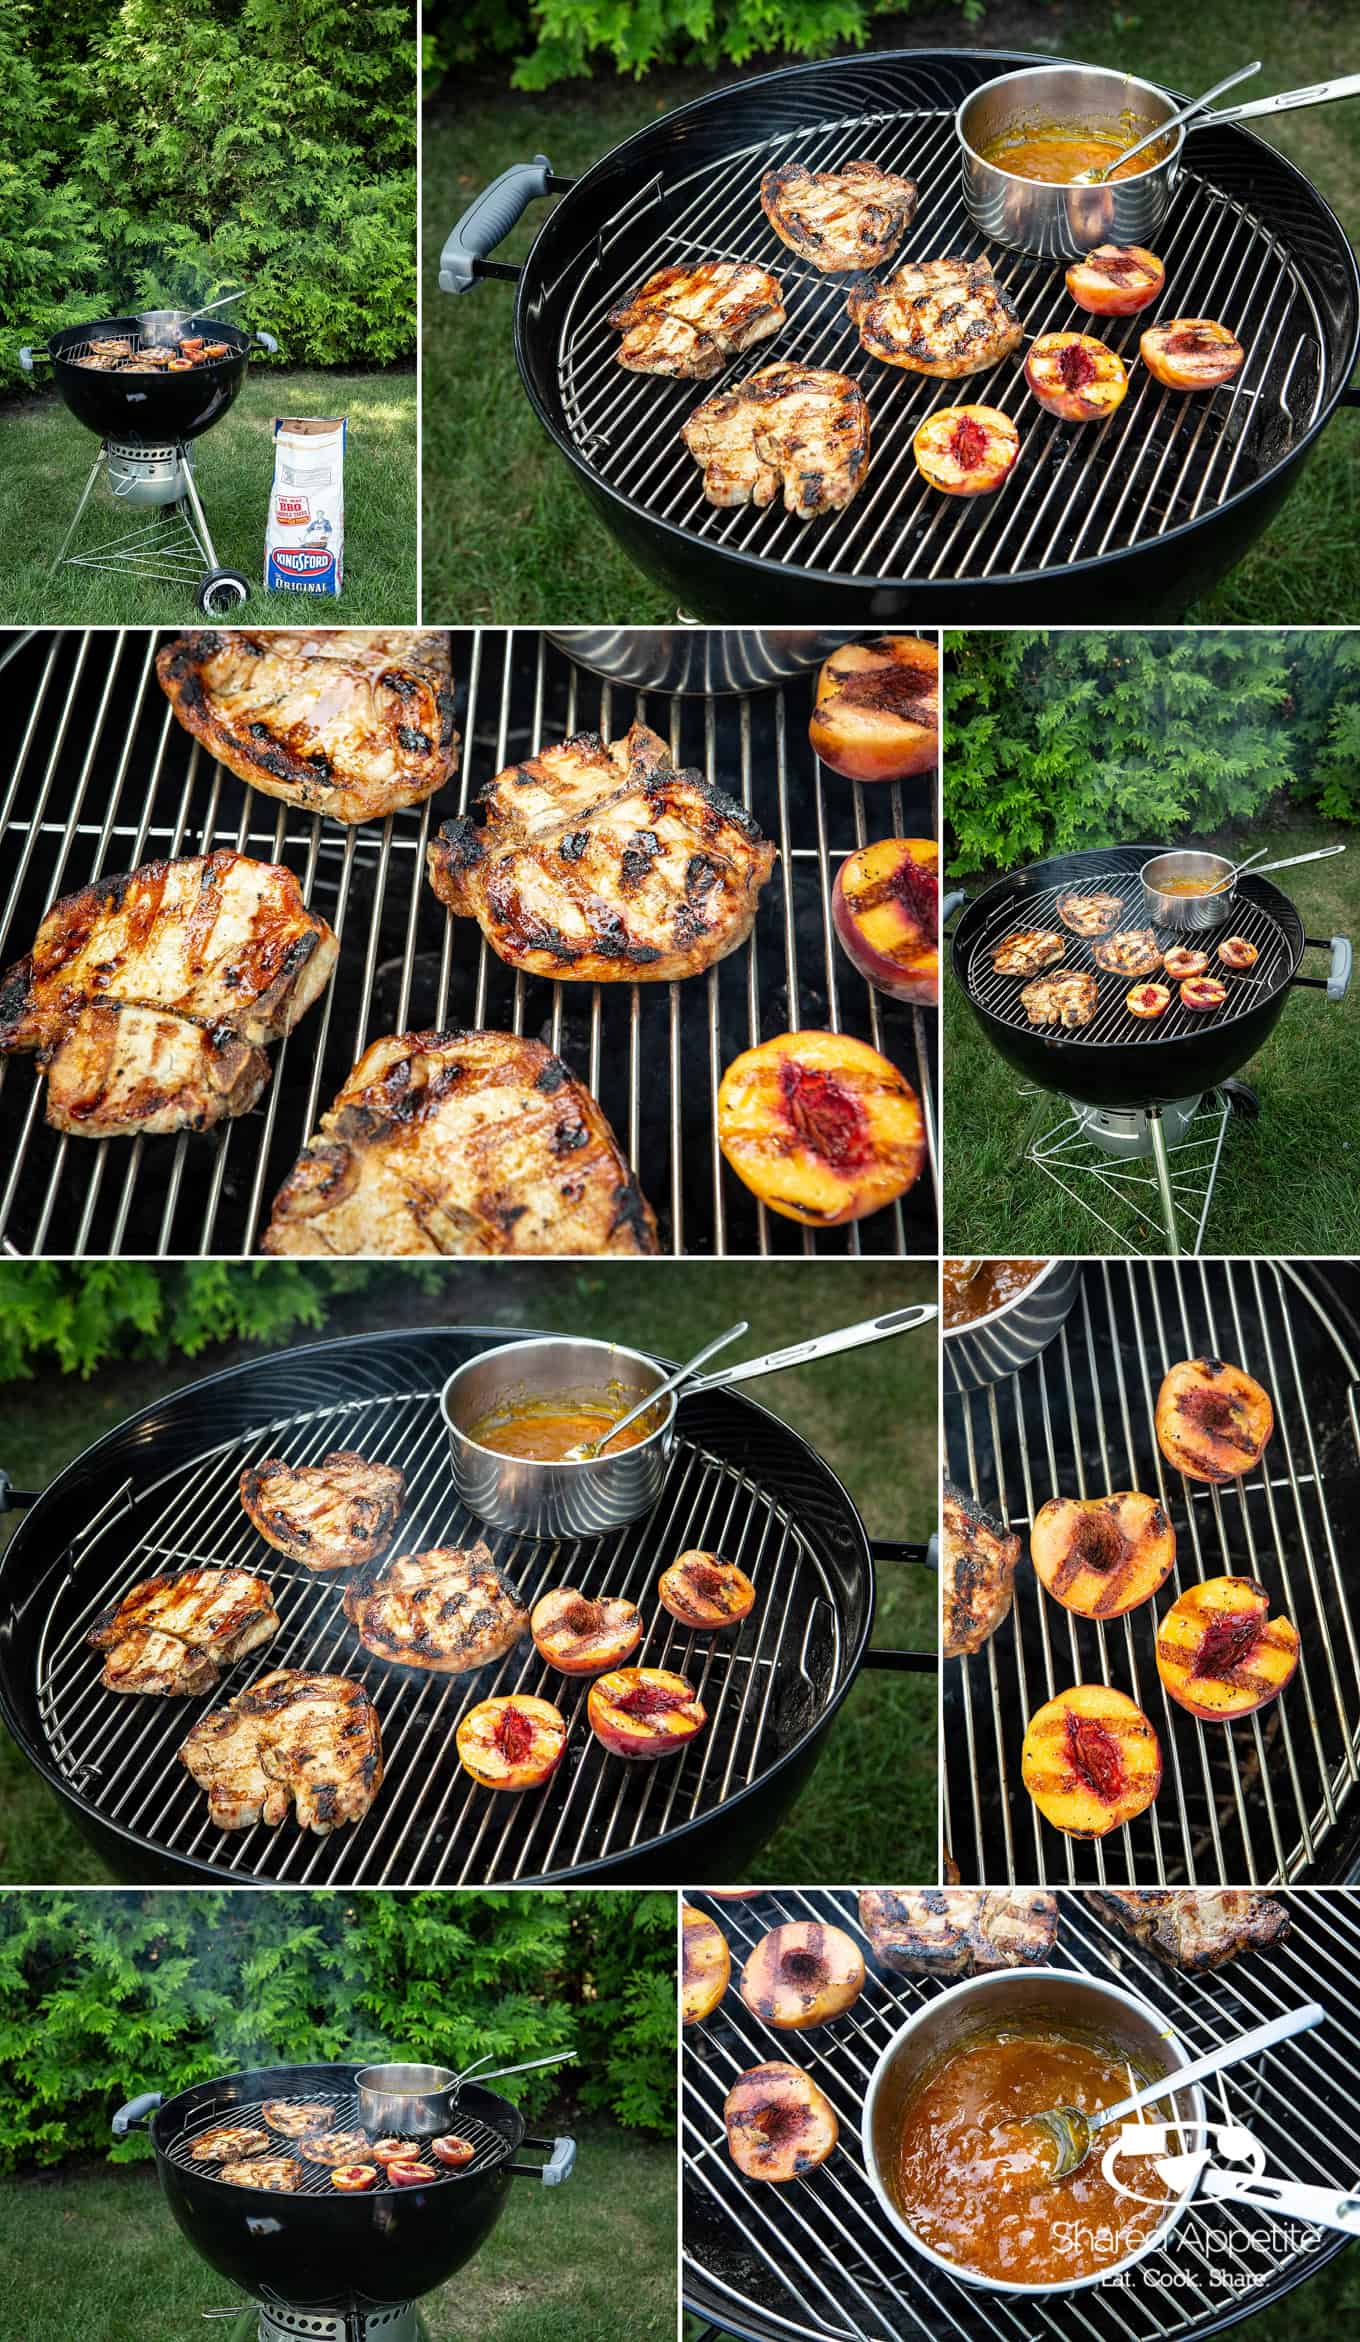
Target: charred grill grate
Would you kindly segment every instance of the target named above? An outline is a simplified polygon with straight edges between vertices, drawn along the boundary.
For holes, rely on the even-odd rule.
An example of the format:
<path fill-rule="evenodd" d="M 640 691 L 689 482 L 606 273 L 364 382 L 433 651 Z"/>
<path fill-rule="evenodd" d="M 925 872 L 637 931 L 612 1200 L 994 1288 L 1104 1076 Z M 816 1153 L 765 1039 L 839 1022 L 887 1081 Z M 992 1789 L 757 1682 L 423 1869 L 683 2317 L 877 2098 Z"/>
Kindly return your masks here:
<path fill-rule="evenodd" d="M 226 2092 L 211 2108 L 199 2108 L 165 2150 L 170 2163 L 231 2186 L 241 2184 L 222 2180 L 218 2165 L 194 2160 L 190 2151 L 195 2137 L 226 2124 L 267 2128 L 263 2100 L 243 2101 Z M 445 2168 L 432 2160 L 427 2142 L 412 2136 L 408 2141 L 412 2157 L 428 2166 L 428 2184 L 451 2183 L 488 2173 L 511 2152 L 508 2140 L 475 2115 L 460 2110 L 449 2127 L 475 2147 L 474 2158 L 457 2170 Z M 271 2092 L 271 2098 L 290 2098 L 316 2106 L 317 2129 L 352 2130 L 359 2128 L 358 2096 L 352 2091 L 321 2092 L 309 2082 L 292 2094 L 284 2085 Z M 271 2132 L 270 2157 L 296 2158 L 303 2176 L 294 2194 L 336 2197 L 329 2178 L 331 2166 L 307 2160 L 300 2153 L 301 2141 Z M 403 2192 L 387 2179 L 385 2166 L 379 2165 L 379 2180 L 365 2195 Z"/>
<path fill-rule="evenodd" d="M 874 2065 L 898 2026 L 945 1987 L 935 1980 L 889 1977 L 870 1960 L 866 1988 L 846 2018 L 802 2036 L 798 2057 L 830 2097 L 840 2124 L 839 2145 L 825 2165 L 804 2179 L 781 2186 L 745 2183 L 727 2155 L 722 2104 L 739 2071 L 787 2052 L 787 2037 L 767 2030 L 747 2012 L 735 1988 L 736 1970 L 769 1926 L 810 1916 L 858 1931 L 854 1893 L 780 1893 L 710 1906 L 733 1951 L 733 1986 L 710 2021 L 686 2030 L 682 2066 L 683 2230 L 686 2302 L 722 2328 L 766 2342 L 896 2342 L 945 2336 L 980 2342 L 1070 2342 L 1074 2322 L 1094 2342 L 1182 2342 L 1250 2314 L 1316 2271 L 1344 2241 L 1243 2207 L 1199 2199 L 1164 2246 L 1118 2282 L 1044 2300 L 985 2294 L 934 2269 L 889 2230 L 865 2174 L 860 2138 L 862 2102 Z M 1343 2185 L 1360 2162 L 1360 2119 L 1354 2097 L 1353 1977 L 1360 1954 L 1360 1908 L 1354 1895 L 1289 1895 L 1293 1931 L 1283 1942 L 1199 1980 L 1172 1974 L 1086 1907 L 1080 1894 L 1063 1893 L 1055 1962 L 1124 1984 L 1160 2009 L 1194 2055 L 1311 1997 L 1328 2006 L 1327 2023 L 1223 2079 L 1229 2113 L 1248 2123 L 1266 2151 L 1270 2173 L 1316 2184 Z M 1299 2125 L 1302 2103 L 1314 2119 Z"/>
<path fill-rule="evenodd" d="M 1282 928 L 1264 905 L 1249 898 L 1245 879 L 1228 924 L 1201 934 L 1156 927 L 1146 913 L 1139 871 L 1144 857 L 1137 851 L 1130 857 L 1093 854 L 1091 872 L 1040 891 L 1008 892 L 993 910 L 973 943 L 961 980 L 975 1006 L 1017 1030 L 1067 1038 L 1058 1028 L 1031 1027 L 1020 995 L 1031 978 L 997 974 L 991 956 L 1006 934 L 1017 928 L 1050 929 L 1064 936 L 1064 957 L 1043 973 L 1090 971 L 1098 979 L 1099 999 L 1094 1019 L 1074 1033 L 1083 1045 L 1125 1047 L 1227 1027 L 1277 992 L 1294 973 L 1298 957 Z M 1228 996 L 1222 1008 L 1204 1014 L 1182 1005 L 1176 981 L 1158 970 L 1149 977 L 1126 977 L 1100 967 L 1090 941 L 1065 929 L 1057 911 L 1058 896 L 1073 892 L 1118 894 L 1126 905 L 1117 926 L 1142 930 L 1152 925 L 1162 950 L 1178 947 L 1203 950 L 1209 959 L 1208 973 L 1224 981 Z M 1156 1020 L 1140 1020 L 1125 1007 L 1126 995 L 1138 984 L 1161 981 L 1172 992 L 1172 1005 Z M 1241 974 L 1219 966 L 1216 945 L 1228 934 L 1241 935 L 1256 946 L 1259 956 L 1254 968 Z"/>
<path fill-rule="evenodd" d="M 1131 387 L 1116 415 L 1099 431 L 1064 425 L 1042 411 L 1027 390 L 1020 353 L 965 381 L 933 381 L 884 365 L 863 350 L 845 309 L 846 276 L 821 276 L 776 239 L 758 205 L 762 171 L 792 160 L 831 170 L 856 157 L 918 179 L 922 199 L 898 257 L 924 259 L 986 250 L 962 207 L 953 126 L 954 106 L 975 80 L 919 67 L 920 104 L 782 131 L 668 183 L 660 174 L 622 206 L 578 255 L 556 363 L 566 428 L 589 471 L 636 507 L 713 545 L 829 578 L 977 581 L 1038 574 L 1147 544 L 1215 509 L 1278 463 L 1318 417 L 1325 390 L 1324 329 L 1302 271 L 1269 225 L 1195 167 L 1206 146 L 1190 137 L 1185 170 L 1158 240 L 1168 286 L 1154 307 L 1131 319 L 1091 319 L 1069 300 L 1061 268 L 998 249 L 988 252 L 1031 337 L 1050 330 L 1092 330 L 1126 359 Z M 777 359 L 840 370 L 861 383 L 869 403 L 874 452 L 867 482 L 845 512 L 799 523 L 782 508 L 720 510 L 708 505 L 679 428 L 702 398 Z M 607 313 L 657 268 L 704 258 L 752 260 L 776 272 L 784 288 L 787 324 L 705 384 L 677 383 L 623 372 Z M 999 494 L 966 500 L 938 496 L 917 475 L 911 438 L 929 413 L 962 402 L 991 404 L 1010 414 L 1022 432 L 1019 464 Z M 1163 390 L 1137 361 L 1139 334 L 1149 323 L 1178 315 L 1221 316 L 1235 327 L 1246 357 L 1236 381 L 1206 399 Z"/>
<path fill-rule="evenodd" d="M 368 1886 L 513 1881 L 560 1873 L 650 1845 L 746 1786 L 807 1728 L 842 1675 L 847 1655 L 837 1599 L 789 1490 L 782 1501 L 709 1449 L 700 1432 L 678 1442 L 662 1497 L 645 1521 L 606 1539 L 547 1545 L 484 1530 L 460 1505 L 451 1487 L 438 1387 L 420 1387 L 278 1417 L 166 1474 L 132 1500 L 127 1482 L 112 1490 L 82 1537 L 41 1630 L 36 1657 L 40 1730 L 60 1777 L 142 1848 L 190 1861 L 230 1880 Z M 302 1466 L 341 1445 L 402 1468 L 408 1491 L 395 1551 L 485 1539 L 529 1606 L 554 1585 L 633 1598 L 647 1623 L 634 1664 L 673 1668 L 689 1676 L 709 1712 L 706 1730 L 679 1761 L 639 1765 L 605 1754 L 585 1720 L 587 1684 L 544 1667 L 529 1641 L 477 1674 L 440 1677 L 388 1666 L 364 1650 L 340 1609 L 344 1574 L 320 1578 L 265 1546 L 246 1518 L 237 1494 L 241 1469 L 279 1451 Z M 222 1834 L 175 1754 L 192 1722 L 274 1667 L 343 1673 L 364 1683 L 379 1712 L 387 1777 L 364 1822 L 321 1839 L 284 1825 Z M 227 1674 L 204 1703 L 106 1693 L 84 1638 L 98 1612 L 144 1577 L 206 1564 L 252 1567 L 269 1581 L 282 1624 L 271 1642 Z M 551 1698 L 568 1720 L 568 1750 L 547 1788 L 517 1797 L 480 1790 L 457 1763 L 455 1723 L 475 1701 L 510 1691 Z M 738 1633 L 691 1637 L 655 1601 L 655 1578 L 679 1551 L 719 1548 L 755 1579 L 761 1598 Z"/>
<path fill-rule="evenodd" d="M 997 1386 L 945 1401 L 946 1472 L 1022 1538 L 1013 1612 L 979 1654 L 949 1664 L 944 1692 L 944 1833 L 965 1880 L 1233 1883 L 1344 1878 L 1355 1868 L 1360 1820 L 1360 1657 L 1345 1541 L 1360 1489 L 1357 1328 L 1338 1283 L 1348 1272 L 1285 1262 L 1122 1263 L 1086 1266 L 1074 1314 L 1041 1358 Z M 1163 1746 L 1163 1787 L 1148 1813 L 1102 1840 L 1078 1842 L 1043 1823 L 1020 1779 L 1020 1749 L 1027 1718 L 1062 1687 L 1104 1681 L 1128 1693 L 1151 1718 Z M 1301 1634 L 1299 1671 L 1280 1699 L 1231 1727 L 1200 1724 L 1163 1692 L 1154 1661 L 1156 1623 L 1182 1589 L 1221 1573 L 1258 1578 Z M 1174 1573 L 1155 1600 L 1106 1625 L 1078 1618 L 1042 1593 L 1027 1557 L 1029 1524 L 1050 1495 L 1088 1496 L 1139 1488 L 1168 1505 L 1179 1544 Z M 1157 1448 L 1152 1414 L 1163 1373 L 1180 1358 L 1211 1354 L 1239 1362 L 1272 1393 L 1277 1427 L 1260 1469 L 1222 1490 L 1178 1479 Z"/>
<path fill-rule="evenodd" d="M 146 860 L 227 847 L 286 862 L 341 940 L 333 983 L 293 1036 L 272 1049 L 273 1077 L 254 1113 L 201 1136 L 86 1142 L 48 1129 L 32 1060 L 0 1060 L 0 1117 L 8 1140 L 0 1184 L 0 1247 L 12 1253 L 233 1255 L 254 1250 L 281 1182 L 367 1041 L 389 1031 L 484 1026 L 544 1038 L 598 1096 L 675 1253 L 932 1253 L 936 1222 L 934 1156 L 905 1201 L 848 1228 L 814 1235 L 764 1210 L 724 1167 L 716 1142 L 716 1092 L 725 1066 L 753 1042 L 785 1029 L 825 1025 L 868 1041 L 901 1065 L 922 1096 L 933 1148 L 934 1016 L 881 998 L 857 976 L 834 939 L 831 884 L 843 857 L 871 839 L 932 829 L 931 789 L 864 788 L 821 772 L 806 741 L 807 683 L 742 699 L 645 699 L 581 672 L 543 639 L 487 630 L 453 637 L 462 770 L 433 803 L 351 830 L 248 789 L 182 732 L 155 680 L 150 636 L 47 633 L 9 662 L 16 745 L 9 775 L 0 772 L 0 969 L 28 949 L 43 913 L 63 893 Z M 424 852 L 433 826 L 469 805 L 502 766 L 578 729 L 622 732 L 640 714 L 668 739 L 677 762 L 702 767 L 748 805 L 781 851 L 748 945 L 686 984 L 588 986 L 521 977 L 495 959 L 471 922 L 450 920 L 427 883 Z"/>

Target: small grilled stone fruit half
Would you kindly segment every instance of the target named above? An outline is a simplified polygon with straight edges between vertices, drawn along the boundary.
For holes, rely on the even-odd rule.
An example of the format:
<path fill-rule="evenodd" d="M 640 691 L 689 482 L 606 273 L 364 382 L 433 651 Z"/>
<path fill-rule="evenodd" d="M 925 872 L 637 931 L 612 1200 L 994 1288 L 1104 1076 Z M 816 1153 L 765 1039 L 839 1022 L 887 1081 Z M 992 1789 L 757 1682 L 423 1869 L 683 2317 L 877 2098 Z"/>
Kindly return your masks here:
<path fill-rule="evenodd" d="M 819 670 L 809 741 L 819 759 L 844 777 L 864 782 L 893 782 L 936 768 L 939 733 L 939 653 L 935 639 L 889 635 L 868 641 L 848 642 L 837 649 Z"/>
<path fill-rule="evenodd" d="M 587 1718 L 597 1738 L 611 1752 L 629 1759 L 647 1761 L 679 1755 L 706 1725 L 706 1712 L 686 1677 L 672 1671 L 648 1668 L 619 1668 L 599 1677 L 591 1686 L 587 1700 Z"/>
<path fill-rule="evenodd" d="M 604 1596 L 592 1600 L 573 1588 L 558 1588 L 547 1593 L 535 1604 L 530 1617 L 530 1633 L 541 1658 L 560 1673 L 572 1676 L 598 1675 L 625 1662 L 641 1640 L 644 1625 L 636 1605 L 626 1599 Z"/>
<path fill-rule="evenodd" d="M 566 1745 L 567 1727 L 558 1709 L 548 1701 L 526 1694 L 501 1695 L 476 1704 L 460 1720 L 455 1733 L 458 1756 L 465 1770 L 482 1786 L 499 1791 L 519 1791 L 543 1785 L 556 1769 Z"/>
<path fill-rule="evenodd" d="M 714 1919 L 687 1903 L 682 1908 L 682 1979 L 681 2002 L 682 2023 L 690 2026 L 709 2017 L 724 1997 L 730 1980 L 731 1961 L 727 1942 Z"/>
<path fill-rule="evenodd" d="M 1039 1510 L 1031 1532 L 1031 1555 L 1037 1575 L 1050 1594 L 1068 1609 L 1092 1619 L 1120 1617 L 1157 1594 L 1173 1566 L 1176 1549 L 1175 1529 L 1160 1502 L 1138 1492 L 1120 1492 L 1096 1499 L 1052 1498 Z"/>
<path fill-rule="evenodd" d="M 1032 343 L 1025 362 L 1025 375 L 1032 394 L 1042 407 L 1062 420 L 1080 423 L 1105 421 L 1117 408 L 1127 394 L 1128 378 L 1122 359 L 1096 337 L 1070 332 L 1051 332 L 1040 335 Z"/>
<path fill-rule="evenodd" d="M 771 1930 L 752 1950 L 742 1972 L 740 1995 L 752 2013 L 777 2030 L 800 2030 L 824 2024 L 845 2013 L 858 1998 L 865 1982 L 865 1961 L 856 1941 L 841 1929 L 812 1921 L 786 1923 Z"/>
<path fill-rule="evenodd" d="M 729 2151 L 739 2170 L 750 2180 L 785 2183 L 824 2163 L 837 2143 L 839 2122 L 827 2097 L 810 2075 L 790 2063 L 775 2061 L 750 2069 L 739 2076 L 723 2106 Z"/>
<path fill-rule="evenodd" d="M 1015 466 L 1020 450 L 1019 430 L 1008 414 L 990 406 L 975 404 L 936 410 L 919 425 L 912 440 L 914 461 L 923 479 L 938 492 L 961 498 L 993 493 L 1002 486 Z"/>
<path fill-rule="evenodd" d="M 1168 1695 L 1193 1714 L 1206 1720 L 1228 1722 L 1250 1713 L 1277 1697 L 1296 1670 L 1301 1639 L 1290 1621 L 1282 1617 L 1271 1619 L 1267 1591 L 1254 1580 L 1225 1575 L 1193 1585 L 1174 1602 L 1159 1625 L 1156 1649 L 1157 1669 Z"/>
<path fill-rule="evenodd" d="M 1165 281 L 1165 267 L 1159 258 L 1145 248 L 1107 244 L 1098 246 L 1067 267 L 1064 283 L 1074 304 L 1097 315 L 1129 315 L 1138 312 L 1158 297 Z"/>
<path fill-rule="evenodd" d="M 1137 1818 L 1153 1801 L 1161 1784 L 1162 1764 L 1157 1734 L 1148 1718 L 1127 1695 L 1103 1685 L 1079 1684 L 1058 1694 L 1035 1713 L 1027 1728 L 1022 1749 L 1022 1780 L 1042 1815 L 1055 1827 L 1076 1838 L 1098 1838 Z"/>
<path fill-rule="evenodd" d="M 718 1136 L 723 1155 L 741 1182 L 772 1211 L 808 1227 L 829 1227 L 857 1220 L 906 1194 L 920 1173 L 926 1147 L 920 1099 L 902 1074 L 873 1048 L 849 1036 L 814 1030 L 782 1034 L 738 1056 L 723 1075 L 718 1102 Z"/>
<path fill-rule="evenodd" d="M 1155 1407 L 1156 1436 L 1166 1460 L 1190 1479 L 1216 1485 L 1255 1470 L 1274 1431 L 1274 1412 L 1269 1393 L 1239 1366 L 1216 1358 L 1201 1357 L 1176 1363 L 1162 1381 Z"/>
<path fill-rule="evenodd" d="M 693 1549 L 682 1554 L 659 1577 L 657 1591 L 663 1607 L 683 1625 L 697 1631 L 721 1631 L 738 1625 L 753 1609 L 757 1591 L 748 1577 L 734 1564 L 723 1561 L 717 1554 Z"/>
<path fill-rule="evenodd" d="M 1235 375 L 1243 365 L 1244 351 L 1234 335 L 1216 320 L 1182 318 L 1145 329 L 1140 339 L 1140 356 L 1151 374 L 1164 386 L 1185 391 L 1212 390 Z"/>
<path fill-rule="evenodd" d="M 855 969 L 874 989 L 890 997 L 920 1005 L 937 1006 L 939 997 L 939 905 L 938 848 L 934 840 L 889 838 L 861 848 L 842 863 L 833 885 L 832 916 L 838 939 Z"/>

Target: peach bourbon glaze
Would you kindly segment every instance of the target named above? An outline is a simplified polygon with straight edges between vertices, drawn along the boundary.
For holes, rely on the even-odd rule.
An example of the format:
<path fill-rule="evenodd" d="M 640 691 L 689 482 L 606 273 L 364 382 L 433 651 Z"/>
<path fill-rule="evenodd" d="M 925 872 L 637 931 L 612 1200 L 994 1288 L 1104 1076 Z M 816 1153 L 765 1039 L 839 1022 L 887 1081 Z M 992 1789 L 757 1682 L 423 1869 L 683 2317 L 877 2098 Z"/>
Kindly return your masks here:
<path fill-rule="evenodd" d="M 603 1392 L 565 1393 L 558 1397 L 503 1402 L 469 1427 L 467 1436 L 479 1446 L 511 1456 L 541 1461 L 561 1461 L 575 1445 L 599 1441 L 636 1402 L 636 1395 L 613 1388 Z M 647 1438 L 661 1419 L 661 1409 L 641 1416 L 622 1433 L 607 1452 L 618 1455 Z"/>
<path fill-rule="evenodd" d="M 922 2241 L 957 2265 L 990 2277 L 1026 2284 L 1059 2283 L 1112 2267 L 1138 2248 L 1161 2220 L 1158 2208 L 1120 2193 L 1100 2172 L 1107 2139 L 1097 2139 L 1083 2166 L 1061 2181 L 1052 2179 L 1054 2143 L 1022 2119 L 1063 2104 L 1092 2114 L 1119 2101 L 1158 2070 L 1134 2063 L 1114 2043 L 1048 2022 L 992 2028 L 970 2035 L 927 2070 L 906 2102 L 896 2154 L 884 2169 L 893 2202 Z M 1128 2159 L 1120 2168 L 1138 2193 L 1165 2201 L 1168 2194 L 1147 2159 Z"/>

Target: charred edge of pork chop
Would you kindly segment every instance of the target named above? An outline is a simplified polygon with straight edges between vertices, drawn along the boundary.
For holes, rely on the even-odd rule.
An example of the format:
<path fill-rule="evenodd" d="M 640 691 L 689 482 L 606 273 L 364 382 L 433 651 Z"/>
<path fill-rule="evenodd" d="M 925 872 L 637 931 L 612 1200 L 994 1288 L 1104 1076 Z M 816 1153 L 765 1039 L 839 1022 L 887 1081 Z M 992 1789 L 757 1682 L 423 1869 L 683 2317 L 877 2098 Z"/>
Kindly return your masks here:
<path fill-rule="evenodd" d="M 946 1540 L 952 1535 L 948 1509 L 955 1508 L 961 1519 L 941 1576 L 944 1599 L 944 1656 L 974 1655 L 1004 1621 L 1013 1601 L 1014 1572 L 1021 1553 L 1020 1539 L 948 1478 L 943 1483 Z M 972 1551 L 969 1539 L 991 1539 L 1000 1549 L 994 1558 Z M 986 1613 L 997 1612 L 988 1625 Z M 1004 1603 L 996 1600 L 1004 1592 Z"/>
<path fill-rule="evenodd" d="M 1255 1890 L 1090 1890 L 1086 1891 L 1088 1904 L 1167 1965 L 1189 1976 L 1210 1973 L 1247 1950 L 1267 1948 L 1290 1933 L 1291 1917 L 1285 1905 Z M 1187 1933 L 1195 1948 L 1186 1949 Z"/>

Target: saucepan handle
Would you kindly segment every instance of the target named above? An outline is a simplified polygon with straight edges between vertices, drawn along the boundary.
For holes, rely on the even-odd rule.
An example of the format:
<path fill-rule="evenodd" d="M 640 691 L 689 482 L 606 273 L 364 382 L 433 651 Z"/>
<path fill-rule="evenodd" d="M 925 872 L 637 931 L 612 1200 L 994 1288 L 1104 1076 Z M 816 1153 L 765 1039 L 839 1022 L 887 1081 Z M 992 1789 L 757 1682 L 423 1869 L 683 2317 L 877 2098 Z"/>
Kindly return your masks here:
<path fill-rule="evenodd" d="M 690 1397 L 809 1363 L 840 1352 L 873 1343 L 924 1324 L 938 1317 L 936 1303 L 911 1305 L 818 1337 L 813 1337 L 752 1360 L 716 1370 L 689 1383 L 685 1395 Z"/>
<path fill-rule="evenodd" d="M 1353 968 L 1353 948 L 1350 938 L 1336 936 L 1329 939 L 1305 938 L 1305 948 L 1325 951 L 1329 956 L 1329 969 L 1326 977 L 1309 977 L 1296 974 L 1290 981 L 1294 987 L 1323 989 L 1329 1001 L 1340 1002 L 1347 994 Z"/>
<path fill-rule="evenodd" d="M 1287 111 L 1328 103 L 1360 95 L 1360 74 L 1350 74 L 1225 108 L 1209 116 L 1206 124 L 1196 127 L 1212 127 L 1225 122 L 1236 122 L 1270 116 Z"/>
<path fill-rule="evenodd" d="M 1307 2184 L 1210 2169 L 1205 2170 L 1200 2183 L 1205 2193 L 1221 2200 L 1266 2206 L 1281 2215 L 1354 2236 L 1360 2236 L 1360 2194 Z"/>
<path fill-rule="evenodd" d="M 864 1667 L 899 1673 L 936 1673 L 938 1669 L 938 1652 L 872 1646 L 864 1653 Z M 938 1570 L 938 1538 L 934 1534 L 926 1544 L 874 1539 L 870 1542 L 874 1562 L 892 1562 Z"/>
<path fill-rule="evenodd" d="M 144 2093 L 123 2105 L 112 2117 L 111 2127 L 114 2137 L 122 2138 L 131 2130 L 145 2127 L 147 2120 L 162 2104 L 163 2094 L 155 2091 Z"/>
<path fill-rule="evenodd" d="M 472 290 L 478 278 L 489 276 L 513 282 L 520 270 L 492 261 L 489 256 L 518 223 L 530 202 L 567 189 L 575 182 L 556 178 L 546 155 L 538 154 L 532 162 L 510 166 L 474 199 L 452 228 L 440 256 L 438 279 L 440 289 L 455 295 Z"/>
<path fill-rule="evenodd" d="M 504 2167 L 512 2177 L 537 2178 L 544 2186 L 556 2186 L 565 2182 L 573 2172 L 577 2151 L 576 2141 L 569 2136 L 550 2139 L 527 2136 L 522 2143 L 526 2147 L 547 2152 L 548 2161 L 541 2165 L 512 2163 Z"/>

